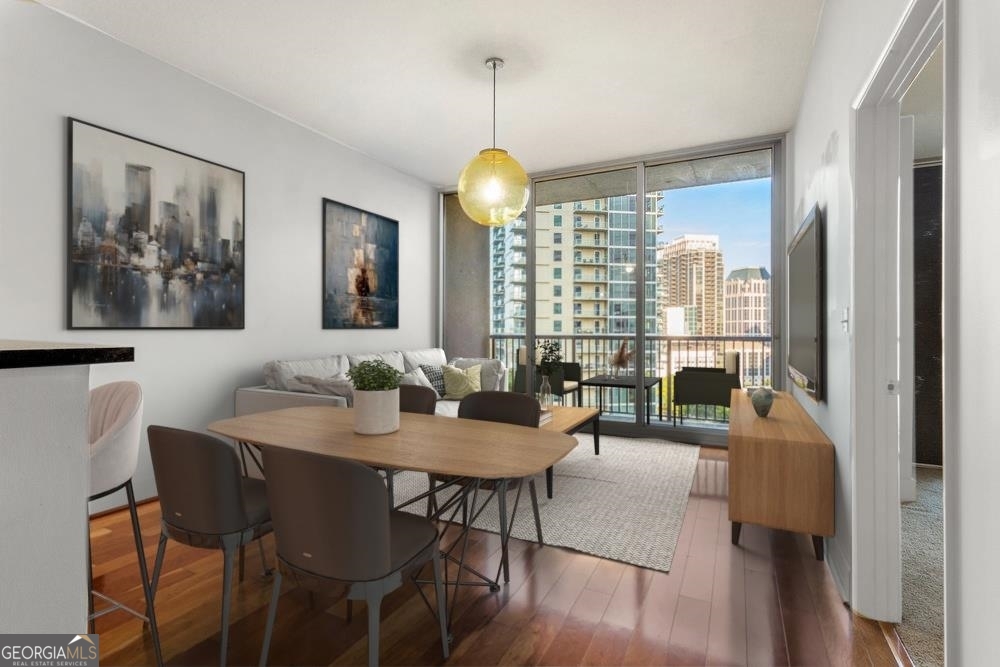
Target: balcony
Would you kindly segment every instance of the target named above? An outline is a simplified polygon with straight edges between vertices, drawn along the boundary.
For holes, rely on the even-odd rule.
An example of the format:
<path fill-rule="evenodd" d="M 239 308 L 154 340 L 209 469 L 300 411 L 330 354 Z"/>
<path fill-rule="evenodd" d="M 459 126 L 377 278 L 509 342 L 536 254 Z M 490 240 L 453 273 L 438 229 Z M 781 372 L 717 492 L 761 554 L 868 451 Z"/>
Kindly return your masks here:
<path fill-rule="evenodd" d="M 664 378 L 659 387 L 660 395 L 652 398 L 652 424 L 666 424 L 670 421 L 674 374 L 684 367 L 722 367 L 725 352 L 734 351 L 740 352 L 741 381 L 744 386 L 772 386 L 772 339 L 768 336 L 671 336 L 647 335 L 644 359 L 647 375 Z M 564 360 L 581 364 L 583 378 L 611 372 L 609 361 L 624 339 L 634 348 L 634 334 L 591 334 L 582 329 L 574 334 L 538 334 L 539 339 L 560 341 Z M 683 406 L 678 412 L 678 417 L 683 416 L 685 425 L 714 428 L 725 428 L 728 422 L 728 408 L 717 406 Z M 605 389 L 603 405 L 605 418 L 630 422 L 634 419 L 635 408 L 632 389 Z M 491 338 L 491 357 L 502 360 L 510 369 L 516 365 L 517 350 L 524 345 L 525 336 L 521 334 L 493 334 Z M 598 403 L 597 389 L 584 387 L 582 405 L 596 407 Z M 620 372 L 624 375 L 635 374 L 634 357 L 628 368 Z M 508 373 L 509 391 L 513 388 L 513 373 Z M 658 414 L 661 397 L 663 408 L 662 415 Z M 587 319 L 591 315 L 576 315 Z"/>

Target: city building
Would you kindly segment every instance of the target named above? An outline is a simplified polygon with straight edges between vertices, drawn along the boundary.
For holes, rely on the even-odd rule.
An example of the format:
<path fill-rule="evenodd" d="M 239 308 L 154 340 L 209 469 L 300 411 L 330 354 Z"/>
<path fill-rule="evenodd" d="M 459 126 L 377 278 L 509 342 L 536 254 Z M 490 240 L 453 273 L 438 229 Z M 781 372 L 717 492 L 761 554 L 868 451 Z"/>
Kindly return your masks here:
<path fill-rule="evenodd" d="M 723 283 L 723 258 L 718 235 L 685 234 L 657 248 L 657 308 L 660 331 L 683 329 L 684 335 L 695 336 L 716 336 L 724 334 Z M 675 318 L 682 313 L 684 320 L 683 325 L 668 321 L 668 316 Z"/>

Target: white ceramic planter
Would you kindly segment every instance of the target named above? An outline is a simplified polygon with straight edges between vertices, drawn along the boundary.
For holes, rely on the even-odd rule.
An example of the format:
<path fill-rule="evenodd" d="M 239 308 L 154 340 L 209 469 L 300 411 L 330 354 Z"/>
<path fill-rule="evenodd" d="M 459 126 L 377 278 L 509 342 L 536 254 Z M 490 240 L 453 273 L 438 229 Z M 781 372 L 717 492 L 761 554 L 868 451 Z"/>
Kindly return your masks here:
<path fill-rule="evenodd" d="M 353 396 L 354 431 L 359 434 L 368 434 L 372 435 L 390 433 L 399 430 L 399 388 L 387 391 L 365 391 L 354 389 Z"/>

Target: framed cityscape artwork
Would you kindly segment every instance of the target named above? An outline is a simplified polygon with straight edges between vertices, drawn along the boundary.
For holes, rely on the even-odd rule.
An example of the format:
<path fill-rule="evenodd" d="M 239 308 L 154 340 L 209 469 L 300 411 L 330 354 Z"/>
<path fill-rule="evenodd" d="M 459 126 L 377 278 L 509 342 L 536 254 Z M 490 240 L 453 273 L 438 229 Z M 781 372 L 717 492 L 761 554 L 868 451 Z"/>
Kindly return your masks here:
<path fill-rule="evenodd" d="M 137 328 L 173 329 L 177 328 L 240 329 L 244 327 L 244 248 L 245 200 L 243 172 L 79 120 L 69 118 L 69 206 L 68 326 L 72 329 Z"/>
<path fill-rule="evenodd" d="M 373 328 L 392 329 L 398 328 L 398 221 L 327 199 L 323 199 L 323 329 Z"/>

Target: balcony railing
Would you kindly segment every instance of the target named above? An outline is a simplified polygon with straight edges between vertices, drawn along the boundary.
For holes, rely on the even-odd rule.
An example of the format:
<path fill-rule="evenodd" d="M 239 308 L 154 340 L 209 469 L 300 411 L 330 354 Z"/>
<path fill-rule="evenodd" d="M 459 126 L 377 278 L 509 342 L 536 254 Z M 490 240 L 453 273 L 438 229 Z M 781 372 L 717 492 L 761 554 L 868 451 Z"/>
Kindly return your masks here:
<path fill-rule="evenodd" d="M 651 402 L 654 421 L 672 419 L 673 375 L 685 367 L 723 367 L 726 352 L 739 351 L 741 381 L 744 386 L 772 386 L 772 338 L 768 336 L 674 336 L 646 335 L 644 355 L 646 374 L 662 378 L 659 388 L 662 397 L 653 395 Z M 583 378 L 613 372 L 609 361 L 623 341 L 627 341 L 630 351 L 635 347 L 634 334 L 574 334 L 537 335 L 538 340 L 552 340 L 560 342 L 564 361 L 580 363 Z M 627 419 L 634 418 L 635 408 L 632 389 L 605 389 L 603 404 L 605 416 Z M 517 350 L 525 345 L 525 336 L 521 334 L 495 334 L 490 336 L 492 357 L 503 361 L 510 370 L 516 368 Z M 678 406 L 677 416 L 700 425 L 720 425 L 728 422 L 728 407 L 707 406 Z M 596 407 L 598 402 L 597 388 L 583 387 L 583 405 Z M 635 357 L 627 367 L 619 372 L 623 375 L 635 374 Z M 508 390 L 512 390 L 514 372 L 508 372 Z M 661 397 L 663 409 L 662 415 L 658 414 Z"/>

